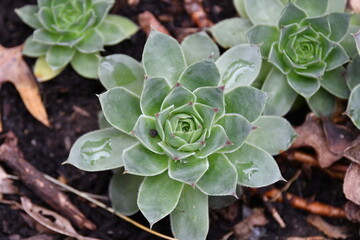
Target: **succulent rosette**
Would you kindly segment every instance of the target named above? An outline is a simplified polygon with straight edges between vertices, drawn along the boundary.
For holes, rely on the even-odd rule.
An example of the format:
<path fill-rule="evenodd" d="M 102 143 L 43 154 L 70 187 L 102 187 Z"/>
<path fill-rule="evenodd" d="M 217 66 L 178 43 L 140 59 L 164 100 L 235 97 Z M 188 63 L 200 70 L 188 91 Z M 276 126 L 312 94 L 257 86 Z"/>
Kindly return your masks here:
<path fill-rule="evenodd" d="M 350 14 L 344 13 L 346 1 L 333 1 L 323 0 L 319 1 L 307 0 L 298 0 L 294 1 L 280 0 L 234 0 L 234 4 L 242 18 L 227 19 L 214 26 L 210 30 L 214 37 L 221 45 L 230 47 L 234 44 L 247 41 L 252 44 L 260 45 L 264 62 L 262 72 L 257 82 L 263 90 L 270 93 L 267 105 L 264 113 L 270 115 L 284 115 L 290 110 L 298 94 L 306 99 L 310 108 L 318 115 L 331 115 L 335 108 L 335 98 L 347 99 L 349 95 L 349 89 L 344 77 L 344 65 L 350 60 L 347 53 L 342 44 L 349 28 Z M 221 32 L 231 29 L 239 31 L 225 38 Z"/>
<path fill-rule="evenodd" d="M 267 93 L 249 86 L 255 79 L 260 70 L 261 58 L 259 47 L 243 44 L 229 50 L 214 62 L 216 56 L 196 61 L 203 56 L 208 56 L 215 51 L 211 40 L 201 33 L 188 37 L 181 47 L 173 38 L 153 30 L 146 43 L 141 64 L 126 55 L 112 55 L 102 59 L 99 70 L 100 80 L 108 90 L 99 96 L 103 114 L 111 127 L 88 133 L 76 141 L 66 162 L 88 171 L 118 169 L 110 184 L 110 195 L 114 209 L 129 216 L 140 210 L 151 225 L 170 214 L 172 230 L 177 239 L 206 239 L 209 225 L 208 212 L 209 196 L 235 196 L 238 185 L 260 187 L 268 185 L 282 179 L 278 166 L 272 156 L 289 147 L 296 135 L 290 124 L 284 119 L 280 117 L 261 116 L 266 103 Z M 201 42 L 208 47 L 199 51 L 190 51 Z"/>
<path fill-rule="evenodd" d="M 38 58 L 35 68 L 35 73 L 40 80 L 49 80 L 58 74 L 69 62 L 76 72 L 82 76 L 88 78 L 98 78 L 97 70 L 99 59 L 99 52 L 102 51 L 104 46 L 116 44 L 129 37 L 137 31 L 137 26 L 128 19 L 120 16 L 107 14 L 114 3 L 114 0 L 38 0 L 38 5 L 28 5 L 16 10 L 17 15 L 27 24 L 31 27 L 35 29 L 33 35 L 26 40 L 23 51 L 24 55 Z"/>

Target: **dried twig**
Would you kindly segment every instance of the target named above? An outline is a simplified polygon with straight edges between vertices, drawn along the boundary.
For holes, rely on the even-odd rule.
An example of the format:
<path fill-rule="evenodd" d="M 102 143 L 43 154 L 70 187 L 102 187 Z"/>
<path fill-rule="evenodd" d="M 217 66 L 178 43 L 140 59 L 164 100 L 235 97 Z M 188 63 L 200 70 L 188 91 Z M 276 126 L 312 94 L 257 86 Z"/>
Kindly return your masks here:
<path fill-rule="evenodd" d="M 214 24 L 208 18 L 206 13 L 203 7 L 202 2 L 201 0 L 185 0 L 184 2 L 184 6 L 186 10 L 196 25 L 200 28 L 203 28 L 210 27 Z"/>
<path fill-rule="evenodd" d="M 272 205 L 267 196 L 263 195 L 262 198 L 264 204 L 267 209 L 271 214 L 275 220 L 279 225 L 281 228 L 285 228 L 286 226 L 285 222 L 284 221 L 281 217 L 280 215 L 274 206 Z"/>
<path fill-rule="evenodd" d="M 152 29 L 156 29 L 156 30 L 166 34 L 169 35 L 170 35 L 169 31 L 159 22 L 151 12 L 147 11 L 144 12 L 138 15 L 138 18 L 139 24 L 142 30 L 148 35 L 151 33 Z"/>
<path fill-rule="evenodd" d="M 276 195 L 273 199 L 272 197 L 270 201 L 273 202 L 275 201 L 282 196 L 282 193 L 287 191 L 289 189 L 293 182 L 294 182 L 298 179 L 302 172 L 302 170 L 298 170 L 295 174 L 285 185 L 278 194 L 279 195 Z"/>

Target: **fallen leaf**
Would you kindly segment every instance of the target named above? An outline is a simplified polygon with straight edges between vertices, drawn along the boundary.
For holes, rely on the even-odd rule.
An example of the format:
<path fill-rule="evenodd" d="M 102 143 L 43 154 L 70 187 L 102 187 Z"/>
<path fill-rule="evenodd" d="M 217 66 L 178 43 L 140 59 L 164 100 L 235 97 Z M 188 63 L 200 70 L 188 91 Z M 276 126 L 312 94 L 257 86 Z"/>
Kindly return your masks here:
<path fill-rule="evenodd" d="M 33 204 L 29 199 L 25 197 L 21 197 L 22 206 L 25 212 L 39 223 L 51 230 L 55 232 L 81 240 L 100 240 L 95 238 L 85 237 L 77 233 L 75 229 L 72 226 L 69 220 L 52 211 Z"/>
<path fill-rule="evenodd" d="M 342 158 L 342 154 L 337 154 L 332 152 L 329 147 L 327 141 L 322 124 L 320 119 L 316 117 L 313 113 L 307 114 L 306 121 L 300 126 L 295 128 L 296 133 L 297 131 L 298 136 L 292 146 L 292 148 L 307 147 L 312 147 L 316 151 L 317 157 L 319 164 L 322 168 L 328 167 L 341 158 Z"/>
<path fill-rule="evenodd" d="M 257 209 L 255 209 L 252 214 L 244 219 L 240 222 L 234 226 L 234 233 L 236 237 L 236 239 L 248 239 L 252 236 L 254 229 L 255 226 L 262 226 L 267 225 L 268 221 L 265 216 L 263 210 Z"/>
<path fill-rule="evenodd" d="M 360 206 L 350 201 L 348 201 L 345 206 L 345 208 L 346 214 L 348 219 L 354 222 L 360 222 Z"/>
<path fill-rule="evenodd" d="M 358 205 L 360 205 L 360 180 L 359 182 L 360 176 L 360 165 L 359 165 L 355 163 L 351 163 L 349 167 L 345 176 L 343 188 L 344 193 L 346 197 L 346 198 L 350 200 Z"/>
<path fill-rule="evenodd" d="M 350 7 L 357 13 L 360 13 L 360 1 L 358 0 L 350 0 L 349 3 L 350 3 Z"/>
<path fill-rule="evenodd" d="M 18 193 L 18 189 L 13 185 L 13 181 L 9 179 L 8 180 L 7 174 L 4 169 L 0 166 L 0 194 L 16 194 Z"/>
<path fill-rule="evenodd" d="M 5 48 L 0 45 L 0 86 L 5 82 L 9 82 L 13 83 L 20 95 L 26 107 L 31 114 L 33 116 L 39 121 L 46 126 L 50 126 L 47 114 L 45 108 L 41 99 L 40 92 L 37 85 L 36 81 L 31 71 L 27 65 L 24 61 L 22 57 L 22 45 L 16 47 L 10 48 Z M 2 131 L 2 128 L 0 124 L 0 131 Z"/>
<path fill-rule="evenodd" d="M 308 223 L 315 227 L 326 235 L 331 238 L 338 239 L 345 239 L 349 237 L 346 233 L 346 228 L 332 225 L 328 223 L 319 216 L 313 215 L 309 215 L 307 218 Z"/>
<path fill-rule="evenodd" d="M 353 144 L 346 149 L 345 150 L 343 155 L 347 158 L 356 163 L 360 164 L 360 137 L 353 142 Z"/>

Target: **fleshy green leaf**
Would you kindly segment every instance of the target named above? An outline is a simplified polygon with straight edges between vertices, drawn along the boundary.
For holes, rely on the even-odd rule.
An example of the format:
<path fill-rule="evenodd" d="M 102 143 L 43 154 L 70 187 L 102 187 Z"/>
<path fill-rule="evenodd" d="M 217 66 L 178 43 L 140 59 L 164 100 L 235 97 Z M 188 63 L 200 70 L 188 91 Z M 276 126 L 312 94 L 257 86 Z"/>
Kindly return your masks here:
<path fill-rule="evenodd" d="M 347 4 L 347 0 L 328 0 L 327 13 L 336 12 L 342 12 L 342 14 L 345 10 L 346 4 Z"/>
<path fill-rule="evenodd" d="M 175 84 L 178 80 L 181 74 L 186 67 L 184 56 L 181 48 L 177 41 L 171 37 L 165 34 L 156 31 L 152 31 L 145 45 L 143 53 L 143 63 L 145 70 L 146 74 L 152 77 L 163 77 L 168 81 L 171 86 Z"/>
<path fill-rule="evenodd" d="M 92 6 L 93 11 L 94 10 L 96 18 L 96 22 L 94 24 L 95 26 L 99 24 L 101 24 L 108 12 L 112 6 L 113 5 L 113 1 L 97 1 L 99 2 L 95 2 Z"/>
<path fill-rule="evenodd" d="M 198 188 L 204 193 L 208 195 L 218 196 L 231 195 L 235 195 L 236 193 L 237 177 L 237 173 L 236 169 L 233 165 L 225 155 L 216 153 L 209 156 L 208 158 L 209 164 L 209 168 L 197 184 L 197 188 Z"/>
<path fill-rule="evenodd" d="M 144 88 L 141 97 L 140 103 L 143 114 L 150 116 L 155 116 L 155 114 L 159 112 L 162 104 L 166 96 L 170 93 L 171 89 L 166 79 L 162 78 L 152 78 L 150 77 L 145 80 Z"/>
<path fill-rule="evenodd" d="M 113 169 L 123 166 L 122 154 L 125 149 L 133 145 L 137 142 L 136 139 L 117 130 L 113 128 L 108 128 L 87 133 L 78 139 L 73 146 L 70 151 L 69 156 L 65 163 L 69 163 L 75 166 L 80 169 L 87 171 L 99 171 Z"/>
<path fill-rule="evenodd" d="M 192 103 L 194 102 L 196 98 L 194 94 L 187 89 L 180 85 L 175 85 L 171 91 L 166 97 L 163 101 L 162 105 L 161 106 L 161 110 L 168 108 L 168 107 L 173 105 L 176 108 L 182 106 L 186 104 Z"/>
<path fill-rule="evenodd" d="M 208 232 L 209 227 L 208 204 L 208 197 L 200 191 L 189 186 L 185 185 L 182 192 L 178 205 L 170 215 L 171 228 L 176 238 L 179 239 L 204 240 Z"/>
<path fill-rule="evenodd" d="M 181 46 L 183 50 L 186 61 L 186 63 L 188 66 L 192 64 L 207 58 L 212 57 L 215 61 L 220 56 L 220 52 L 218 47 L 208 35 L 204 32 L 197 32 L 199 33 L 192 34 L 188 36 L 182 41 Z"/>
<path fill-rule="evenodd" d="M 345 37 L 340 43 L 347 53 L 349 57 L 354 58 L 357 54 L 358 56 L 358 51 L 356 45 L 354 34 L 360 30 L 360 26 L 356 26 L 350 25 L 348 33 L 345 36 Z"/>
<path fill-rule="evenodd" d="M 109 186 L 109 195 L 112 205 L 113 209 L 125 215 L 131 215 L 135 214 L 138 210 L 137 202 L 138 190 L 142 181 L 143 181 L 143 177 L 141 177 L 129 174 L 125 174 L 124 175 L 122 171 L 118 171 L 111 179 Z"/>
<path fill-rule="evenodd" d="M 260 46 L 261 53 L 264 58 L 268 58 L 272 43 L 277 41 L 279 37 L 279 33 L 278 29 L 274 26 L 262 25 L 255 25 L 255 26 L 251 28 L 246 32 L 246 36 L 250 44 L 256 44 Z"/>
<path fill-rule="evenodd" d="M 288 25 L 295 23 L 298 23 L 303 19 L 307 17 L 307 15 L 302 9 L 298 8 L 295 4 L 291 3 L 284 9 L 284 10 L 282 13 L 278 23 L 279 28 L 280 27 Z"/>
<path fill-rule="evenodd" d="M 347 108 L 346 113 L 351 119 L 356 127 L 360 129 L 360 89 L 360 85 L 357 85 L 352 91 L 349 100 Z"/>
<path fill-rule="evenodd" d="M 267 24 L 272 26 L 276 26 L 281 13 L 284 7 L 281 1 L 277 0 L 245 0 L 245 5 L 246 11 L 251 21 L 255 24 Z"/>
<path fill-rule="evenodd" d="M 283 180 L 278 166 L 276 162 L 270 154 L 261 149 L 250 144 L 245 143 L 241 148 L 233 153 L 227 155 L 227 156 L 236 168 L 238 176 L 238 183 L 244 186 L 251 187 L 263 187 L 274 183 L 280 180 Z"/>
<path fill-rule="evenodd" d="M 197 98 L 197 103 L 201 103 L 217 109 L 217 116 L 222 116 L 225 110 L 224 95 L 223 89 L 220 87 L 200 87 L 202 88 L 197 88 L 194 92 Z"/>
<path fill-rule="evenodd" d="M 337 68 L 348 62 L 350 60 L 346 52 L 342 46 L 340 45 L 335 45 L 333 49 L 325 60 L 327 64 L 326 71 L 329 71 Z"/>
<path fill-rule="evenodd" d="M 338 97 L 343 99 L 347 99 L 349 96 L 350 92 L 344 77 L 345 69 L 342 67 L 340 67 L 336 69 L 325 73 L 322 80 L 320 80 L 321 86 L 331 93 Z"/>
<path fill-rule="evenodd" d="M 245 7 L 245 0 L 233 0 L 233 5 L 234 3 L 235 8 L 239 15 L 243 18 L 248 18 L 248 17 Z"/>
<path fill-rule="evenodd" d="M 169 163 L 169 173 L 168 171 L 169 177 L 173 179 L 184 183 L 189 184 L 194 186 L 209 168 L 209 164 L 207 158 L 200 159 L 192 156 L 182 161 L 178 161 L 170 160 Z"/>
<path fill-rule="evenodd" d="M 216 123 L 223 127 L 228 137 L 232 144 L 225 147 L 220 150 L 220 152 L 231 152 L 237 150 L 244 142 L 252 130 L 253 128 L 249 121 L 242 116 L 238 114 L 226 114 Z"/>
<path fill-rule="evenodd" d="M 331 32 L 331 28 L 328 20 L 328 16 L 326 15 L 324 16 L 318 16 L 304 19 L 301 23 L 302 26 L 305 26 L 310 25 L 312 29 L 316 30 L 315 31 L 323 33 L 325 36 L 329 36 L 329 35 Z"/>
<path fill-rule="evenodd" d="M 26 39 L 22 53 L 23 53 L 23 55 L 31 57 L 37 57 L 44 56 L 49 48 L 49 46 L 44 44 L 43 44 L 33 41 L 33 37 L 31 36 Z"/>
<path fill-rule="evenodd" d="M 159 142 L 158 144 L 166 155 L 168 155 L 171 159 L 176 161 L 186 159 L 195 154 L 195 152 L 187 152 L 175 149 L 176 148 L 171 147 L 165 143 L 163 142 Z"/>
<path fill-rule="evenodd" d="M 310 78 L 302 76 L 299 75 L 293 72 L 292 72 L 287 75 L 287 79 L 290 86 L 297 92 L 301 95 L 306 98 L 309 98 L 318 91 L 320 87 L 320 83 L 318 79 L 314 78 Z"/>
<path fill-rule="evenodd" d="M 356 44 L 357 49 L 359 54 L 360 54 L 360 31 L 356 33 L 355 32 L 354 36 Z"/>
<path fill-rule="evenodd" d="M 183 184 L 177 181 L 173 180 L 169 178 L 167 172 L 165 172 L 159 175 L 150 177 L 146 177 L 144 181 L 141 185 L 139 190 L 138 201 L 138 205 L 140 210 L 149 222 L 151 226 L 155 223 L 163 218 L 173 211 L 177 205 L 183 188 Z"/>
<path fill-rule="evenodd" d="M 336 102 L 335 97 L 326 91 L 322 88 L 321 88 L 308 100 L 308 104 L 310 108 L 316 115 L 320 117 L 325 116 L 330 116 L 332 115 L 334 111 L 336 106 Z"/>
<path fill-rule="evenodd" d="M 139 97 L 135 95 L 131 92 L 122 87 L 117 87 L 109 90 L 99 95 L 100 102 L 104 115 L 110 124 L 122 131 L 126 133 L 132 131 L 138 118 L 141 114 L 140 105 L 140 101 Z"/>
<path fill-rule="evenodd" d="M 37 3 L 39 7 L 51 7 L 51 1 L 47 0 L 37 0 Z"/>
<path fill-rule="evenodd" d="M 156 122 L 155 118 L 149 117 L 142 115 L 138 118 L 138 119 L 136 123 L 132 132 L 137 139 L 151 151 L 158 154 L 164 154 L 162 150 L 159 146 L 158 144 L 161 140 L 159 136 L 152 136 L 150 133 L 151 130 L 156 130 Z M 124 113 L 126 116 L 126 111 Z"/>
<path fill-rule="evenodd" d="M 50 8 L 46 7 L 41 7 L 43 8 L 40 8 L 38 13 L 37 14 L 38 19 L 42 26 L 42 28 L 44 28 L 49 31 L 54 31 L 54 26 L 55 24 L 52 11 Z"/>
<path fill-rule="evenodd" d="M 276 42 L 274 42 L 271 47 L 269 54 L 269 62 L 276 66 L 283 74 L 288 74 L 291 70 L 291 69 L 284 60 L 283 54 L 278 51 L 278 43 Z"/>
<path fill-rule="evenodd" d="M 71 64 L 74 70 L 81 76 L 87 78 L 93 79 L 97 79 L 98 77 L 98 67 L 100 59 L 100 56 L 97 54 L 85 54 L 78 52 L 77 52 L 71 61 Z"/>
<path fill-rule="evenodd" d="M 90 30 L 86 32 L 83 39 L 76 45 L 77 50 L 83 53 L 93 53 L 104 50 L 103 49 L 104 41 L 103 37 L 99 31 L 95 30 Z"/>
<path fill-rule="evenodd" d="M 115 15 L 107 15 L 102 23 L 98 28 L 98 30 L 104 38 L 104 45 L 113 45 L 117 44 L 126 39 L 127 39 L 138 31 L 138 26 L 133 22 L 127 18 L 121 16 Z"/>
<path fill-rule="evenodd" d="M 220 72 L 221 78 L 222 79 L 221 84 L 225 84 L 225 90 L 226 92 L 237 87 L 250 85 L 255 80 L 258 75 L 260 71 L 262 59 L 261 56 L 260 49 L 258 46 L 246 44 L 241 44 L 226 51 L 216 62 L 216 64 Z"/>
<path fill-rule="evenodd" d="M 262 91 L 252 87 L 239 87 L 225 94 L 226 113 L 236 113 L 241 115 L 245 117 L 248 121 L 252 122 L 258 118 L 262 113 L 264 109 L 266 103 L 267 97 L 268 97 L 266 93 Z"/>
<path fill-rule="evenodd" d="M 210 136 L 206 139 L 205 144 L 205 146 L 197 152 L 196 152 L 195 156 L 199 158 L 203 158 L 207 157 L 217 151 L 221 149 L 229 144 L 229 140 L 223 127 L 219 125 L 215 125 L 211 130 L 211 132 Z"/>
<path fill-rule="evenodd" d="M 67 47 L 61 46 L 52 46 L 46 53 L 46 57 L 45 59 L 51 68 L 55 71 L 64 67 L 70 62 L 73 57 L 75 53 L 75 49 Z"/>
<path fill-rule="evenodd" d="M 143 88 L 144 76 L 145 74 L 142 66 L 139 62 L 132 58 L 126 55 L 120 54 L 114 54 L 109 56 L 102 58 L 99 65 L 99 77 L 101 82 L 106 89 L 110 89 L 114 87 L 121 86 L 139 95 L 140 96 Z"/>
<path fill-rule="evenodd" d="M 59 40 L 61 36 L 55 33 L 50 32 L 43 29 L 37 29 L 36 31 L 35 29 L 33 36 L 33 40 L 40 43 L 50 45 L 55 45 Z"/>
<path fill-rule="evenodd" d="M 152 152 L 140 144 L 138 144 L 124 150 L 123 155 L 123 160 L 126 173 L 142 176 L 152 176 L 157 175 L 165 171 L 168 167 L 168 157 L 165 155 L 160 155 Z"/>
<path fill-rule="evenodd" d="M 328 0 L 315 0 L 317 1 L 309 0 L 296 0 L 296 5 L 303 9 L 310 17 L 314 16 L 318 16 L 323 14 L 326 12 L 328 4 Z"/>
<path fill-rule="evenodd" d="M 331 13 L 330 15 L 329 13 L 328 19 L 331 29 L 331 33 L 329 37 L 332 40 L 336 42 L 339 42 L 343 40 L 347 33 L 349 28 L 350 18 L 350 14 L 346 13 Z"/>
<path fill-rule="evenodd" d="M 358 85 L 360 85 L 360 57 L 358 54 L 356 57 L 352 59 L 352 60 L 348 66 L 346 72 L 346 78 L 349 88 L 352 89 L 356 87 Z"/>
<path fill-rule="evenodd" d="M 230 19 L 226 19 L 216 24 L 209 29 L 211 33 L 217 42 L 224 48 L 229 48 L 237 45 L 241 43 L 247 43 L 245 33 L 250 27 L 251 29 L 252 24 L 250 20 L 242 18 L 232 18 Z"/>
<path fill-rule="evenodd" d="M 45 60 L 45 56 L 44 56 L 37 58 L 34 68 L 34 74 L 39 82 L 42 82 L 50 80 L 57 76 L 59 74 L 60 74 L 63 69 L 63 68 L 56 70 L 57 71 L 52 70 L 52 69 Z"/>
<path fill-rule="evenodd" d="M 42 26 L 37 17 L 36 18 L 36 14 L 39 10 L 38 6 L 32 5 L 27 5 L 15 10 L 16 14 L 18 15 L 23 22 L 34 29 L 41 28 Z"/>
<path fill-rule="evenodd" d="M 279 71 L 277 69 L 273 68 L 267 77 L 262 87 L 262 90 L 269 93 L 264 112 L 265 115 L 271 115 L 282 116 L 286 114 L 291 108 L 297 96 L 297 94 L 289 85 L 287 81 L 286 76 Z"/>
<path fill-rule="evenodd" d="M 179 83 L 191 91 L 193 91 L 198 88 L 201 87 L 214 86 L 218 86 L 220 81 L 220 74 L 215 64 L 212 60 L 206 60 L 208 59 L 195 63 L 187 68 L 182 74 L 180 78 Z"/>
<path fill-rule="evenodd" d="M 283 118 L 274 116 L 262 116 L 253 123 L 257 128 L 249 134 L 251 135 L 245 140 L 251 144 L 259 147 L 272 155 L 276 155 L 282 152 L 287 150 L 291 145 L 295 139 L 297 135 L 293 128 L 291 126 L 289 122 Z"/>
<path fill-rule="evenodd" d="M 112 126 L 106 119 L 102 111 L 99 111 L 97 117 L 98 115 L 98 124 L 100 129 L 103 129 L 112 127 Z"/>

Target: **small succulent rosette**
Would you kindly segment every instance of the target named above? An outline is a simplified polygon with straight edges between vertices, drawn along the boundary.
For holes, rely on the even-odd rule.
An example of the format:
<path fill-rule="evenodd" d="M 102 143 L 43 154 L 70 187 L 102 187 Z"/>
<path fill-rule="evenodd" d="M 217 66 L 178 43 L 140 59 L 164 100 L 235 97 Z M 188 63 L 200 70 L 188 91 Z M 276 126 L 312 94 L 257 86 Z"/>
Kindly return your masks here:
<path fill-rule="evenodd" d="M 143 55 L 142 64 L 125 55 L 114 55 L 106 57 L 101 61 L 99 72 L 101 81 L 108 90 L 99 96 L 103 114 L 111 127 L 89 133 L 79 138 L 72 148 L 67 162 L 83 170 L 94 171 L 118 169 L 110 183 L 110 195 L 113 206 L 119 212 L 129 215 L 141 211 L 151 225 L 170 214 L 171 226 L 175 237 L 179 239 L 205 239 L 209 228 L 208 207 L 209 196 L 234 196 L 238 185 L 253 187 L 262 187 L 283 179 L 276 163 L 272 156 L 290 147 L 296 135 L 290 124 L 283 118 L 275 116 L 261 116 L 269 94 L 250 86 L 260 71 L 261 57 L 259 46 L 245 44 L 239 45 L 229 50 L 216 60 L 216 47 L 206 35 L 201 33 L 190 36 L 180 46 L 176 40 L 162 33 L 153 31 L 147 40 Z M 204 55 L 213 57 L 196 61 Z"/>
<path fill-rule="evenodd" d="M 350 60 L 346 50 L 342 45 L 347 44 L 350 14 L 344 12 L 346 4 L 345 0 L 330 1 L 326 0 L 296 0 L 292 1 L 284 0 L 234 0 L 235 6 L 242 18 L 236 18 L 225 20 L 212 27 L 210 31 L 219 44 L 225 47 L 231 47 L 242 42 L 248 42 L 260 46 L 264 62 L 260 78 L 256 81 L 259 87 L 270 94 L 264 113 L 270 115 L 284 115 L 289 111 L 299 94 L 305 98 L 312 111 L 321 116 L 328 116 L 332 114 L 335 108 L 335 98 L 348 99 L 350 91 L 344 76 L 344 65 Z"/>
<path fill-rule="evenodd" d="M 26 40 L 23 51 L 24 55 L 38 58 L 34 70 L 35 74 L 40 81 L 52 79 L 64 69 L 69 62 L 76 72 L 80 75 L 86 78 L 98 78 L 97 68 L 100 59 L 99 52 L 107 45 L 114 45 L 128 38 L 136 32 L 138 28 L 133 22 L 126 18 L 120 16 L 107 14 L 114 3 L 114 0 L 38 0 L 38 5 L 28 5 L 16 10 L 17 15 L 22 19 L 24 23 L 35 29 L 34 33 Z"/>

